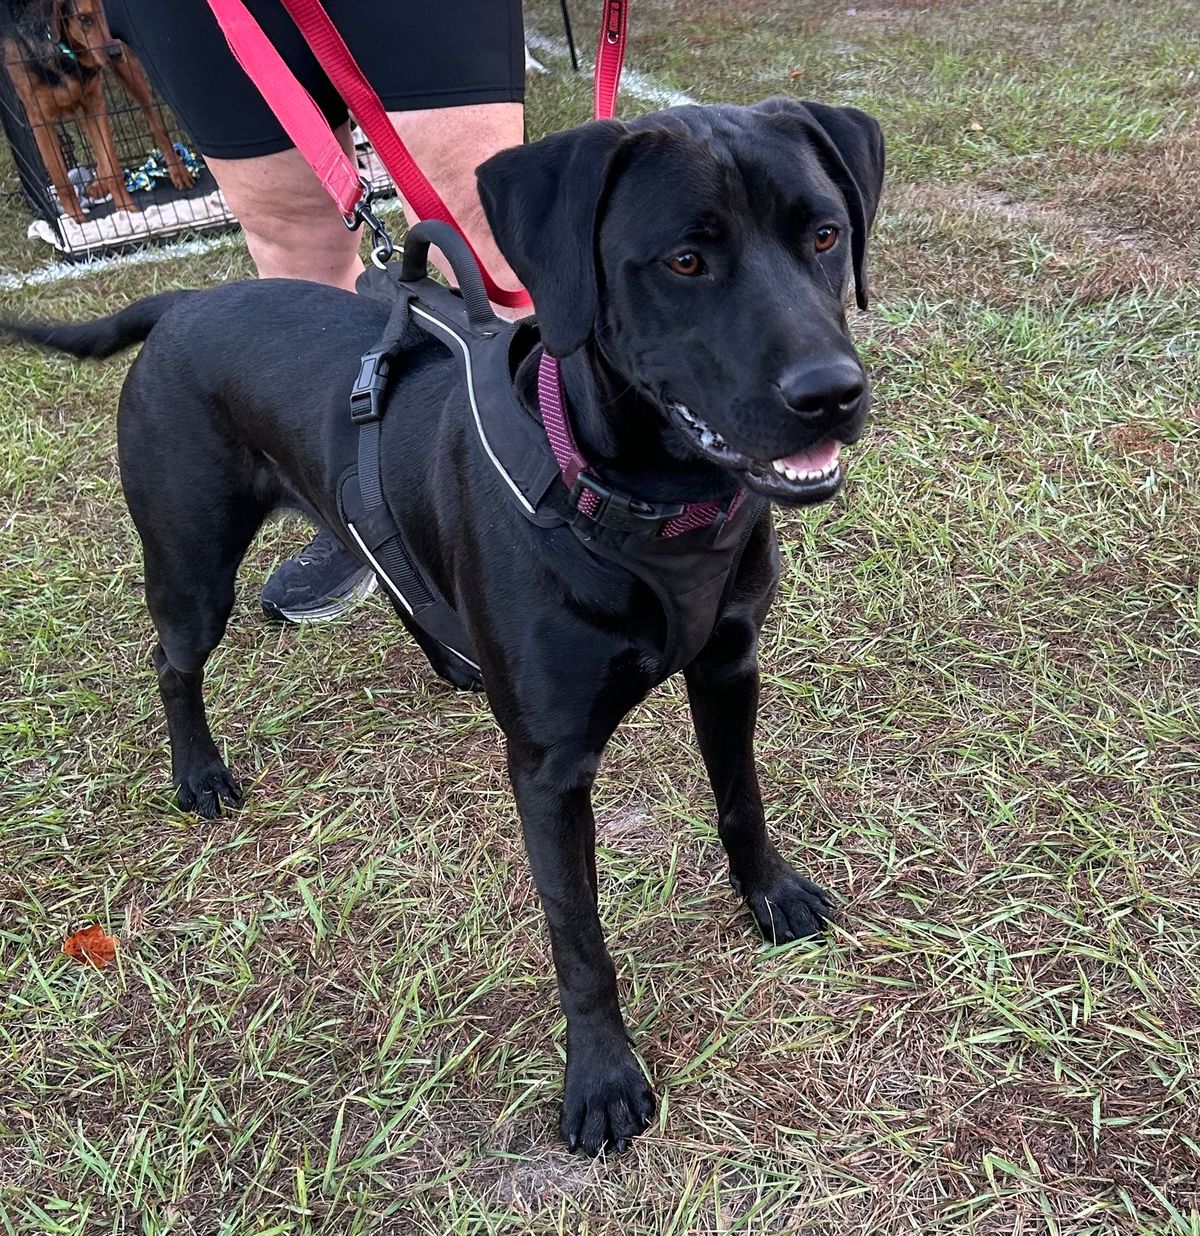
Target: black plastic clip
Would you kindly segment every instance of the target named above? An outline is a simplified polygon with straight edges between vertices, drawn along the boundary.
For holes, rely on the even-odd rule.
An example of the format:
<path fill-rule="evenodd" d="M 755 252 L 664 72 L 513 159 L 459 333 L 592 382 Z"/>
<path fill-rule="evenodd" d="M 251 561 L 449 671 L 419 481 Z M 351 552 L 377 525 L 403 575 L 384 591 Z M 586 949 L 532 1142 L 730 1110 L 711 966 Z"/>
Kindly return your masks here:
<path fill-rule="evenodd" d="M 681 514 L 685 508 L 684 503 L 649 503 L 612 489 L 585 473 L 580 472 L 570 492 L 570 502 L 576 509 L 578 517 L 582 517 L 601 527 L 620 533 L 635 532 L 648 537 L 656 535 L 667 521 Z M 598 504 L 592 513 L 586 515 L 580 507 L 580 500 L 585 490 L 596 496 Z"/>
<path fill-rule="evenodd" d="M 383 398 L 387 384 L 389 355 L 385 351 L 373 350 L 363 355 L 360 362 L 360 369 L 351 390 L 350 401 L 351 420 L 357 425 L 380 420 L 383 413 Z"/>

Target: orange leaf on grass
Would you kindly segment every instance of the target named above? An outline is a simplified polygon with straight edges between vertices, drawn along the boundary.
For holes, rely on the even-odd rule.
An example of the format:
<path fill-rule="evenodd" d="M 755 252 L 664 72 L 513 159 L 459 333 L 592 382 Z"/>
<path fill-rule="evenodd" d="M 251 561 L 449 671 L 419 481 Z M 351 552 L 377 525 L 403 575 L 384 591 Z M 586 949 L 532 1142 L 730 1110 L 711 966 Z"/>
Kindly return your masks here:
<path fill-rule="evenodd" d="M 98 924 L 93 924 L 68 936 L 64 942 L 62 951 L 76 960 L 88 962 L 99 969 L 114 961 L 117 939 L 106 934 L 102 926 Z"/>

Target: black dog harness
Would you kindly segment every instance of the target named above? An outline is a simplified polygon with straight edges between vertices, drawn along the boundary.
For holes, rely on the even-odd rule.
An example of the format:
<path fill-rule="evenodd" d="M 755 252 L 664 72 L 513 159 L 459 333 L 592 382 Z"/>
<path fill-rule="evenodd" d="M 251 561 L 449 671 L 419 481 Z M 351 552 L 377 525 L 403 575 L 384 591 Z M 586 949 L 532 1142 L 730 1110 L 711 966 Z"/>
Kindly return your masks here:
<path fill-rule="evenodd" d="M 516 363 L 538 346 L 530 323 L 506 322 L 493 314 L 477 268 L 461 236 L 447 225 L 427 219 L 409 231 L 399 277 L 373 267 L 360 278 L 359 291 L 393 304 L 383 336 L 362 358 L 351 396 L 351 417 L 358 430 L 358 458 L 338 482 L 338 510 L 347 531 L 397 604 L 426 632 L 457 657 L 478 670 L 476 653 L 460 613 L 434 586 L 409 546 L 383 492 L 379 438 L 393 359 L 425 335 L 442 343 L 461 363 L 476 434 L 509 499 L 531 523 L 546 529 L 568 524 L 589 550 L 629 571 L 649 587 L 661 603 L 666 623 L 666 646 L 661 670 L 664 678 L 691 661 L 710 635 L 763 502 L 739 489 L 730 502 L 650 503 L 606 486 L 589 470 L 571 431 L 556 362 L 543 352 L 539 361 L 540 422 L 517 399 L 512 379 Z M 456 293 L 427 277 L 426 261 L 432 243 L 450 260 L 461 289 Z"/>

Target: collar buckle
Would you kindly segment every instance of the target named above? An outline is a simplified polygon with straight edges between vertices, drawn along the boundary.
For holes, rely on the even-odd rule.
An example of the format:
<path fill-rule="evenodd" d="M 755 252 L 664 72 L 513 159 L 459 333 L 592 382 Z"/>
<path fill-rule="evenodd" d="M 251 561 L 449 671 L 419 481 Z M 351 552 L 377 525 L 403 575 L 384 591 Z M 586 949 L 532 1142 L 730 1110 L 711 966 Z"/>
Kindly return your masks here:
<path fill-rule="evenodd" d="M 576 511 L 575 521 L 582 517 L 593 524 L 618 533 L 635 533 L 648 537 L 657 535 L 669 520 L 683 514 L 686 503 L 650 503 L 609 487 L 590 475 L 580 471 L 570 492 L 569 501 Z M 585 494 L 593 494 L 595 502 L 593 509 L 585 512 L 581 503 L 585 502 Z"/>

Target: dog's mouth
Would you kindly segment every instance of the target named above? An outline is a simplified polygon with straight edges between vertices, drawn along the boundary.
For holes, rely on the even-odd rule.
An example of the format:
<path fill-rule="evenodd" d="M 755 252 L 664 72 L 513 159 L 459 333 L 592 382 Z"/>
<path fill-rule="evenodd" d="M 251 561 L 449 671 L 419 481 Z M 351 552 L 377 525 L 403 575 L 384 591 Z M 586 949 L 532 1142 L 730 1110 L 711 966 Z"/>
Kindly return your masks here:
<path fill-rule="evenodd" d="M 673 422 L 700 455 L 710 462 L 739 474 L 742 484 L 765 497 L 787 504 L 804 505 L 825 501 L 837 492 L 844 480 L 839 458 L 841 445 L 835 438 L 827 437 L 790 455 L 771 460 L 759 460 L 742 454 L 730 446 L 723 437 L 683 404 L 671 401 L 667 406 Z"/>

